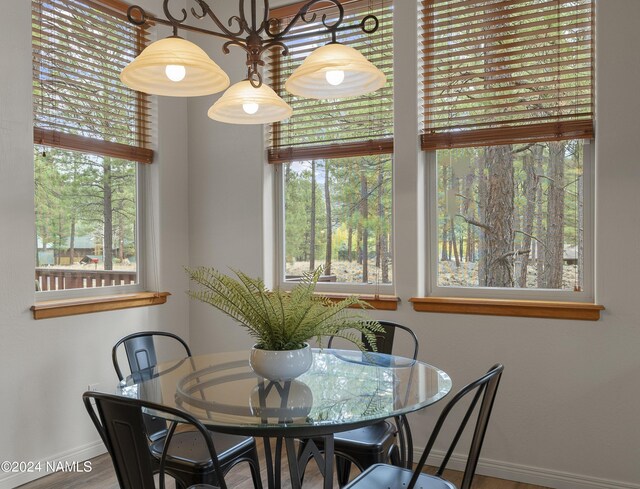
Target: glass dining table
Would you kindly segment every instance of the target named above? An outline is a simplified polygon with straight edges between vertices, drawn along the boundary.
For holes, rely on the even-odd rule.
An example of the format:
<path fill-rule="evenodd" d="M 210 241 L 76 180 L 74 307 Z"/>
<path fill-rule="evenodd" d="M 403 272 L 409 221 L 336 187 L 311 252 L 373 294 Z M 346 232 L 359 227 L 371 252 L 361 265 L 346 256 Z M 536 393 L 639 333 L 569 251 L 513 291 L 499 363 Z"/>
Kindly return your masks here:
<path fill-rule="evenodd" d="M 281 488 L 281 462 L 283 443 L 286 451 L 292 488 L 301 488 L 301 472 L 309 458 L 314 458 L 324 477 L 324 489 L 331 489 L 333 479 L 333 434 L 339 432 L 354 429 L 419 410 L 435 403 L 447 395 L 451 388 L 451 380 L 445 372 L 426 363 L 398 356 L 349 350 L 327 349 L 314 349 L 311 369 L 293 381 L 271 382 L 254 373 L 249 367 L 249 351 L 206 354 L 163 363 L 126 379 L 116 388 L 119 395 L 141 399 L 184 410 L 198 418 L 211 430 L 231 434 L 264 437 L 268 488 Z M 323 440 L 322 454 L 314 445 L 314 438 Z M 304 439 L 304 449 L 296 449 L 295 439 Z M 270 441 L 275 439 L 275 449 Z"/>

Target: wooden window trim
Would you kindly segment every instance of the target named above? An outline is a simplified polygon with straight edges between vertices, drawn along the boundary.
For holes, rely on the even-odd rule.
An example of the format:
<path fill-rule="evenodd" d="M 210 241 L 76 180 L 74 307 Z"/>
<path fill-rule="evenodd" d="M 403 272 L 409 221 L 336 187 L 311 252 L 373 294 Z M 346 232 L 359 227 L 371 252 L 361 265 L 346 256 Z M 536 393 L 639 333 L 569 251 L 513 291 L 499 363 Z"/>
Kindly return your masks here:
<path fill-rule="evenodd" d="M 34 319 L 44 319 L 92 313 L 163 304 L 166 303 L 169 292 L 139 292 L 141 293 L 123 294 L 93 297 L 89 298 L 52 300 L 40 302 L 31 307 Z"/>
<path fill-rule="evenodd" d="M 374 310 L 388 310 L 393 311 L 397 310 L 398 304 L 400 301 L 400 297 L 389 295 L 367 294 L 357 294 L 356 297 L 370 305 Z M 338 302 L 350 297 L 354 296 L 354 294 L 323 293 L 322 293 L 316 293 L 316 295 L 327 298 L 333 302 Z M 353 308 L 357 308 L 357 306 L 352 306 Z"/>
<path fill-rule="evenodd" d="M 459 314 L 467 314 L 558 319 L 567 319 L 596 321 L 600 319 L 600 311 L 605 310 L 604 306 L 593 303 L 564 302 L 523 300 L 510 300 L 446 297 L 414 297 L 408 300 L 413 304 L 414 311 Z"/>
<path fill-rule="evenodd" d="M 465 130 L 455 134 L 451 132 L 421 134 L 421 149 L 430 151 L 442 149 L 503 145 L 523 143 L 558 141 L 569 139 L 591 139 L 596 138 L 592 121 L 564 121 L 533 124 L 517 127 L 506 127 L 482 129 Z"/>
<path fill-rule="evenodd" d="M 67 134 L 45 129 L 34 127 L 33 130 L 35 144 L 82 152 L 128 160 L 140 163 L 153 163 L 154 151 L 152 150 L 109 141 L 102 141 L 79 135 Z"/>
<path fill-rule="evenodd" d="M 339 143 L 327 145 L 319 145 L 295 147 L 288 147 L 282 148 L 276 147 L 268 149 L 268 162 L 271 164 L 285 163 L 309 159 L 322 159 L 341 158 L 373 155 L 380 154 L 393 154 L 393 138 L 388 138 L 384 139 L 350 143 Z"/>

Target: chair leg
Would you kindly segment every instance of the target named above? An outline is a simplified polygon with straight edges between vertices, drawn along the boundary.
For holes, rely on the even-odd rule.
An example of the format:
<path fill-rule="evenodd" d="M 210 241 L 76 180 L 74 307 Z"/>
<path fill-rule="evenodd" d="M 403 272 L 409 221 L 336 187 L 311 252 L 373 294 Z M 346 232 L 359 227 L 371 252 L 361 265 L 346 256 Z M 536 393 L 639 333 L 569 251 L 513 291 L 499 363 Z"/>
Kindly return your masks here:
<path fill-rule="evenodd" d="M 351 469 L 351 461 L 339 455 L 336 455 L 335 460 L 336 464 L 336 468 L 338 483 L 340 488 L 344 487 L 349 481 L 349 477 Z"/>
<path fill-rule="evenodd" d="M 397 445 L 393 445 L 390 449 L 388 456 L 390 463 L 395 466 L 402 467 L 404 466 L 403 462 L 400 455 L 400 450 Z"/>
<path fill-rule="evenodd" d="M 257 450 L 253 450 L 250 455 L 248 461 L 250 469 L 254 487 L 256 489 L 262 489 L 262 483 L 259 465 L 258 456 Z"/>

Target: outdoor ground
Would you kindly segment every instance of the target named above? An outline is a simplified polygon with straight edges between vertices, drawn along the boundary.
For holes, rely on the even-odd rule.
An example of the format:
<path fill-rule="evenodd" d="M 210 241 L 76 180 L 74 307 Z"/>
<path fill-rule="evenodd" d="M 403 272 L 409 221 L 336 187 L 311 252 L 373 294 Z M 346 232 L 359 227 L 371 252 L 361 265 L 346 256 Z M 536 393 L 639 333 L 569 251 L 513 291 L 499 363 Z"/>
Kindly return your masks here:
<path fill-rule="evenodd" d="M 454 261 L 439 262 L 439 286 L 477 286 L 478 282 L 477 275 L 477 262 L 462 262 L 458 268 Z M 336 276 L 337 282 L 362 283 L 362 265 L 354 261 L 337 261 L 332 263 L 331 273 Z M 577 267 L 565 264 L 563 274 L 563 289 L 573 290 L 576 278 Z M 309 262 L 299 261 L 294 263 L 286 263 L 286 275 L 300 275 L 309 270 Z M 380 269 L 375 266 L 375 261 L 369 261 L 369 267 L 368 282 L 373 284 L 382 283 L 382 275 Z M 528 266 L 527 282 L 528 288 L 536 288 L 537 271 L 534 267 Z M 393 280 L 392 266 L 390 265 L 389 279 Z M 316 266 L 320 266 L 324 262 L 316 262 Z"/>

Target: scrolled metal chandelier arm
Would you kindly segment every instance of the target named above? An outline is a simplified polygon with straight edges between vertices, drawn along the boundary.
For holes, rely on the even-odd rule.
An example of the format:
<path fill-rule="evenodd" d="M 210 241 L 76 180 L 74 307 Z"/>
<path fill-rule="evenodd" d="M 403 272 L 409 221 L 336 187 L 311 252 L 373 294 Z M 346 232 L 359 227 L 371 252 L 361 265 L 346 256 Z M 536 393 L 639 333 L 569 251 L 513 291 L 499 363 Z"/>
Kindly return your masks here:
<path fill-rule="evenodd" d="M 142 26 L 150 22 L 172 27 L 174 31 L 174 35 L 177 35 L 178 28 L 189 31 L 206 34 L 225 39 L 232 40 L 244 40 L 239 35 L 232 32 L 222 26 L 223 32 L 219 32 L 194 26 L 184 23 L 187 19 L 180 20 L 172 16 L 168 16 L 168 20 L 148 14 L 143 8 L 137 5 L 133 5 L 128 8 L 127 15 L 129 22 L 138 26 Z M 186 10 L 182 9 L 183 14 L 186 14 Z M 166 4 L 171 0 L 165 0 Z M 199 16 L 193 15 L 197 18 L 201 18 Z M 199 2 L 202 0 L 195 0 Z"/>
<path fill-rule="evenodd" d="M 181 20 L 173 16 L 169 8 L 169 0 L 164 0 L 163 5 L 163 10 L 166 17 L 172 25 L 180 25 L 186 20 L 188 15 L 186 9 L 181 9 L 182 16 Z"/>
<path fill-rule="evenodd" d="M 195 0 L 202 10 L 202 14 L 197 14 L 194 8 L 191 9 L 193 16 L 199 20 L 207 16 L 210 18 L 223 33 L 229 36 L 239 36 L 244 32 L 248 32 L 248 27 L 244 21 L 244 16 L 233 16 L 229 18 L 227 23 L 230 29 L 234 21 L 238 24 L 238 31 L 233 31 L 224 26 L 224 25 L 214 13 L 209 6 L 204 0 Z"/>
<path fill-rule="evenodd" d="M 334 4 L 329 8 L 336 7 L 338 10 L 338 18 L 331 24 L 326 24 L 327 14 L 323 14 L 322 22 L 326 29 L 326 30 L 330 32 L 337 28 L 343 22 L 344 16 L 344 8 L 339 0 L 311 0 L 304 5 L 300 9 L 286 26 L 276 32 L 271 29 L 277 27 L 277 24 L 273 22 L 267 22 L 265 32 L 269 37 L 276 38 L 285 38 L 288 33 L 300 19 L 305 23 L 311 23 L 315 21 L 316 17 L 315 13 L 309 18 L 306 17 L 309 12 L 309 9 L 314 5 L 320 3 L 329 3 Z"/>
<path fill-rule="evenodd" d="M 263 20 L 258 30 L 257 31 L 258 34 L 260 34 L 268 28 L 269 24 L 269 20 L 270 9 L 269 0 L 264 0 L 263 16 Z"/>

